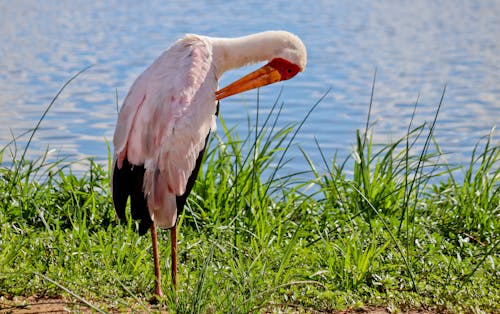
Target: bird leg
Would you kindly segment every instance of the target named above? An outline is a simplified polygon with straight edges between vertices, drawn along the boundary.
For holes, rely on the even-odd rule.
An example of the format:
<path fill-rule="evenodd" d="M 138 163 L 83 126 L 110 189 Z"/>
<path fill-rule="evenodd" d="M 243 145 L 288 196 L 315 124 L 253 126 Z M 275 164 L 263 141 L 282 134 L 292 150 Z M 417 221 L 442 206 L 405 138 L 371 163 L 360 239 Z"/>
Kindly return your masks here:
<path fill-rule="evenodd" d="M 163 297 L 163 293 L 161 289 L 161 277 L 159 260 L 158 245 L 156 227 L 154 221 L 151 226 L 151 232 L 153 251 L 154 265 L 156 280 L 156 285 L 155 292 L 158 297 Z"/>
<path fill-rule="evenodd" d="M 177 239 L 176 226 L 175 226 L 171 228 L 171 274 L 174 291 L 176 291 L 177 285 Z"/>

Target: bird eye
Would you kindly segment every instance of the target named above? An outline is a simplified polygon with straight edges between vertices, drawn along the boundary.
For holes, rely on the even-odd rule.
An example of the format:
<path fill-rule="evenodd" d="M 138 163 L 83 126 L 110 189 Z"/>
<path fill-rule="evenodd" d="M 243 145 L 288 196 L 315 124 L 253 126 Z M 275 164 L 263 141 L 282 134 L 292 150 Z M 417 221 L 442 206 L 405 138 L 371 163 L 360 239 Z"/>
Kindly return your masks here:
<path fill-rule="evenodd" d="M 287 72 L 290 73 L 292 73 L 292 70 L 289 68 Z"/>

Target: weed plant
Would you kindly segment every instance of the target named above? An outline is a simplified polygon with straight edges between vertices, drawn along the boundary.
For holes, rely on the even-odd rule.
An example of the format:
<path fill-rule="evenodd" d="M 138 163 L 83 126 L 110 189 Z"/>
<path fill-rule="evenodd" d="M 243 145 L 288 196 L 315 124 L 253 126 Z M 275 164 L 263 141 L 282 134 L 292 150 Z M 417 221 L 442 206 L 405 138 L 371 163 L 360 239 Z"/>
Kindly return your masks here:
<path fill-rule="evenodd" d="M 307 168 L 297 174 L 282 171 L 288 160 L 287 154 L 302 126 L 321 99 L 310 110 L 299 123 L 282 126 L 278 121 L 284 106 L 278 99 L 266 117 L 248 117 L 248 133 L 241 137 L 227 126 L 221 115 L 219 123 L 222 131 L 212 136 L 197 183 L 179 222 L 179 286 L 176 298 L 172 291 L 157 305 L 148 304 L 153 292 L 154 278 L 150 238 L 138 236 L 134 223 L 120 224 L 116 220 L 109 192 L 109 171 L 89 158 L 87 174 L 76 175 L 71 172 L 71 161 L 48 161 L 47 152 L 34 161 L 25 158 L 32 137 L 55 100 L 57 95 L 34 129 L 24 136 L 30 136 L 28 144 L 20 151 L 16 138 L 1 149 L 0 156 L 8 155 L 11 162 L 0 163 L 0 310 L 14 296 L 63 297 L 71 301 L 74 310 L 90 309 L 95 312 L 135 311 L 154 312 L 161 310 L 182 313 L 323 312 L 380 305 L 391 310 L 423 309 L 454 312 L 500 312 L 499 249 L 500 183 L 500 147 L 492 132 L 471 151 L 471 162 L 465 167 L 452 167 L 441 160 L 434 134 L 440 103 L 432 122 L 417 126 L 410 125 L 406 135 L 395 142 L 383 145 L 373 144 L 369 113 L 365 130 L 356 132 L 352 156 L 338 162 L 335 156 L 326 156 L 318 142 L 317 149 L 324 163 L 316 165 L 303 150 Z M 163 272 L 168 274 L 170 245 L 167 231 L 159 234 Z M 163 288 L 171 287 L 170 276 L 163 276 Z M 424 146 L 415 145 L 423 139 Z M 354 170 L 349 176 L 347 166 Z"/>

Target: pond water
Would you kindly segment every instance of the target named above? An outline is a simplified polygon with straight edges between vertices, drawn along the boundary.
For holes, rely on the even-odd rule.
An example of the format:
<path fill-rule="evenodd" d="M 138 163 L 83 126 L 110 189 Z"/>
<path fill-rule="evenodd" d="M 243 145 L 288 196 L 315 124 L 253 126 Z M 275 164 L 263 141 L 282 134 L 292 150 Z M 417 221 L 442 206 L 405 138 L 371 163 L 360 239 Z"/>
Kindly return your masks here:
<path fill-rule="evenodd" d="M 238 2 L 216 1 L 129 1 L 0 1 L 0 148 L 14 137 L 33 127 L 43 111 L 64 83 L 73 75 L 89 65 L 94 65 L 74 81 L 63 91 L 37 132 L 29 156 L 35 156 L 48 147 L 55 150 L 54 156 L 69 156 L 70 161 L 90 156 L 103 163 L 107 160 L 106 140 L 111 142 L 117 115 L 116 98 L 121 103 L 134 80 L 159 54 L 184 33 L 197 33 L 211 36 L 232 37 L 272 29 L 287 29 L 302 38 L 308 49 L 308 65 L 306 71 L 289 81 L 260 89 L 260 108 L 264 112 L 270 108 L 283 87 L 280 101 L 286 103 L 280 121 L 281 125 L 301 120 L 310 108 L 327 90 L 332 88 L 303 127 L 289 156 L 294 160 L 287 166 L 294 171 L 307 170 L 299 145 L 319 164 L 321 159 L 314 141 L 315 137 L 329 159 L 337 152 L 339 160 L 349 156 L 355 142 L 355 129 L 364 128 L 375 69 L 377 73 L 371 121 L 375 122 L 374 141 L 379 143 L 397 139 L 406 133 L 415 101 L 419 102 L 414 125 L 432 120 L 446 84 L 446 92 L 435 132 L 437 140 L 450 163 L 466 163 L 475 144 L 499 122 L 500 106 L 500 1 L 315 1 L 244 1 Z M 222 101 L 221 110 L 226 122 L 244 136 L 247 116 L 255 116 L 257 91 L 251 91 Z M 227 73 L 219 84 L 224 85 L 255 68 L 254 66 Z M 26 138 L 17 141 L 21 147 Z"/>

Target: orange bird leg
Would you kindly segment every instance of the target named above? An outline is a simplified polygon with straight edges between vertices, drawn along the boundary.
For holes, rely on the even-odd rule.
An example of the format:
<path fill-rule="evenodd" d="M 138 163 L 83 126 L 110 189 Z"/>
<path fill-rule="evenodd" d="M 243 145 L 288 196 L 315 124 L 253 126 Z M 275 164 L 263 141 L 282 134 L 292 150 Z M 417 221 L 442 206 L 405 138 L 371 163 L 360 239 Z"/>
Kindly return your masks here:
<path fill-rule="evenodd" d="M 171 228 L 171 274 L 173 286 L 175 291 L 177 287 L 177 239 L 176 226 L 175 226 Z"/>
<path fill-rule="evenodd" d="M 158 245 L 156 227 L 154 221 L 151 226 L 151 232 L 153 251 L 154 264 L 156 280 L 156 285 L 155 292 L 157 296 L 162 297 L 163 297 L 163 293 L 161 289 L 161 277 L 159 260 Z"/>

